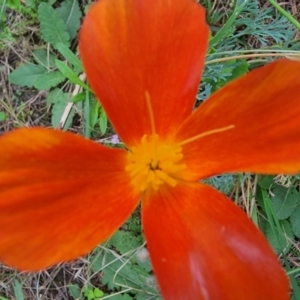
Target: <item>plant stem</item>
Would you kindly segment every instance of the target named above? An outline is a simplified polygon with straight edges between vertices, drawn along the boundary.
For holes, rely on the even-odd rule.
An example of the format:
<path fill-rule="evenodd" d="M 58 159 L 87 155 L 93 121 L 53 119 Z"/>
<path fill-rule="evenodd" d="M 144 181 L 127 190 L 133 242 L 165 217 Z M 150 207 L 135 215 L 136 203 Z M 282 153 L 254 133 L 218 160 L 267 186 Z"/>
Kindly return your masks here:
<path fill-rule="evenodd" d="M 256 58 L 259 57 L 286 57 L 295 60 L 300 60 L 300 56 L 299 54 L 295 55 L 293 52 L 291 56 L 287 53 L 260 53 L 257 54 L 249 54 L 233 56 L 230 56 L 211 60 L 206 62 L 205 65 L 208 65 L 221 62 L 238 59 Z"/>
<path fill-rule="evenodd" d="M 281 14 L 288 19 L 290 23 L 292 23 L 299 31 L 300 29 L 300 24 L 290 13 L 285 10 L 279 5 L 278 4 L 275 0 L 269 0 L 269 3 L 275 7 L 279 12 Z"/>

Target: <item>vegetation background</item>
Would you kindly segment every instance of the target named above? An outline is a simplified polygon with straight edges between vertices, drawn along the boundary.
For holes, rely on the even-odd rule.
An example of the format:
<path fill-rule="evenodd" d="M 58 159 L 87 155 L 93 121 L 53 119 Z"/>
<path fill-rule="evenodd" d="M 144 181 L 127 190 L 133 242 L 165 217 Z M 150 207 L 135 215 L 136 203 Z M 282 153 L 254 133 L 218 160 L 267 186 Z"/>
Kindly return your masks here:
<path fill-rule="evenodd" d="M 90 0 L 0 0 L 0 135 L 21 126 L 37 126 L 52 127 L 71 131 L 114 147 L 123 147 L 121 143 L 108 122 L 105 113 L 91 92 L 86 82 L 77 48 L 78 43 L 77 35 L 82 18 L 90 5 Z M 20 273 L 0 263 L 0 300 L 15 299 L 82 299 L 94 300 L 98 299 L 131 300 L 161 299 L 152 270 L 142 232 L 138 209 L 128 222 L 108 241 L 100 246 L 88 255 L 77 260 L 37 273 Z M 298 0 L 237 0 L 233 1 L 201 0 L 200 2 L 207 10 L 207 20 L 211 28 L 211 39 L 204 73 L 197 97 L 197 106 L 226 83 L 256 67 L 282 57 L 300 60 L 300 4 Z M 262 176 L 247 174 L 229 174 L 211 178 L 206 181 L 223 192 L 244 209 L 265 235 L 278 255 L 290 279 L 293 292 L 291 298 L 300 300 L 300 194 L 300 175 L 292 176 Z"/>

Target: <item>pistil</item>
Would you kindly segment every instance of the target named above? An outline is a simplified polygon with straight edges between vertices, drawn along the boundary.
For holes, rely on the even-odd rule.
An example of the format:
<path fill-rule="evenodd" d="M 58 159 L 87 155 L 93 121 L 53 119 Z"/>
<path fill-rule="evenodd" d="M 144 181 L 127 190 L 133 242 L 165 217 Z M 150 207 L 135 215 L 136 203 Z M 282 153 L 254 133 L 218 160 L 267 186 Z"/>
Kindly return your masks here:
<path fill-rule="evenodd" d="M 182 171 L 186 169 L 186 165 L 181 163 L 183 156 L 181 152 L 181 147 L 176 147 L 160 143 L 159 138 L 157 135 L 148 136 L 144 135 L 139 146 L 132 148 L 128 155 L 128 163 L 125 170 L 131 174 L 133 185 L 142 192 L 149 188 L 156 190 L 158 190 L 160 186 L 166 183 L 167 184 L 174 187 L 177 183 L 179 175 Z"/>

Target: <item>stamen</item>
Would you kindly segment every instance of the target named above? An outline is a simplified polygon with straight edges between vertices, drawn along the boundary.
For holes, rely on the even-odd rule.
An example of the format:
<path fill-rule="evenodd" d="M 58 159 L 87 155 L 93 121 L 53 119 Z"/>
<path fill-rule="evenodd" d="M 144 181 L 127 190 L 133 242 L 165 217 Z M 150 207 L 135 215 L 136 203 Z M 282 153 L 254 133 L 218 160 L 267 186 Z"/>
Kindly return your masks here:
<path fill-rule="evenodd" d="M 153 136 L 156 134 L 155 123 L 154 119 L 154 115 L 151 103 L 151 98 L 149 93 L 146 89 L 145 94 L 146 102 L 148 110 L 150 121 L 151 128 L 151 132 Z"/>
<path fill-rule="evenodd" d="M 162 182 L 166 182 L 168 184 L 173 187 L 175 187 L 177 183 L 177 180 L 176 180 L 170 176 L 166 173 L 160 170 L 156 170 L 155 173 L 158 178 L 160 178 Z"/>
<path fill-rule="evenodd" d="M 150 122 L 152 137 L 153 135 L 153 154 L 154 152 L 153 160 L 151 164 L 153 168 L 157 168 L 156 167 L 158 163 L 158 155 L 157 151 L 158 145 L 156 132 L 154 116 L 153 110 L 151 102 L 151 98 L 149 93 L 146 89 L 145 94 L 146 102 L 148 110 Z"/>
<path fill-rule="evenodd" d="M 231 125 L 221 128 L 207 131 L 197 135 L 191 138 L 185 140 L 177 144 L 175 147 L 179 147 L 194 141 L 202 138 L 206 136 L 211 135 L 216 133 L 220 133 L 234 128 L 236 127 L 234 125 Z"/>
<path fill-rule="evenodd" d="M 181 152 L 182 148 L 162 143 L 159 139 L 158 135 L 150 136 L 144 135 L 141 140 L 140 144 L 132 149 L 132 151 L 128 153 L 128 163 L 125 168 L 130 175 L 132 184 L 140 191 L 143 192 L 148 188 L 152 188 L 154 190 L 158 190 L 164 183 L 173 187 L 177 185 L 178 179 L 182 177 L 182 172 L 185 172 L 186 166 L 182 161 L 183 155 Z M 157 148 L 153 147 L 156 142 Z M 156 154 L 154 154 L 154 149 L 156 150 Z M 156 161 L 153 159 L 156 155 Z"/>

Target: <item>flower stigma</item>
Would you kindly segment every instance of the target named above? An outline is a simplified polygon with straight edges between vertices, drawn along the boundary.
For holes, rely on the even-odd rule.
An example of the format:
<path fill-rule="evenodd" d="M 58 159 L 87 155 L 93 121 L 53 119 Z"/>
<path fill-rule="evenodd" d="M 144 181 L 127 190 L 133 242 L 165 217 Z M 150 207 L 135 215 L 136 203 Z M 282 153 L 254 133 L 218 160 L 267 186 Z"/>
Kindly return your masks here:
<path fill-rule="evenodd" d="M 161 143 L 157 134 L 149 136 L 147 135 L 142 136 L 141 142 L 138 146 L 132 147 L 128 153 L 128 163 L 125 170 L 130 173 L 132 183 L 139 191 L 143 192 L 150 187 L 156 191 L 165 183 L 173 187 L 176 186 L 180 172 L 186 169 L 186 165 L 181 162 L 183 158 L 182 149 L 180 146 L 174 146 Z"/>

